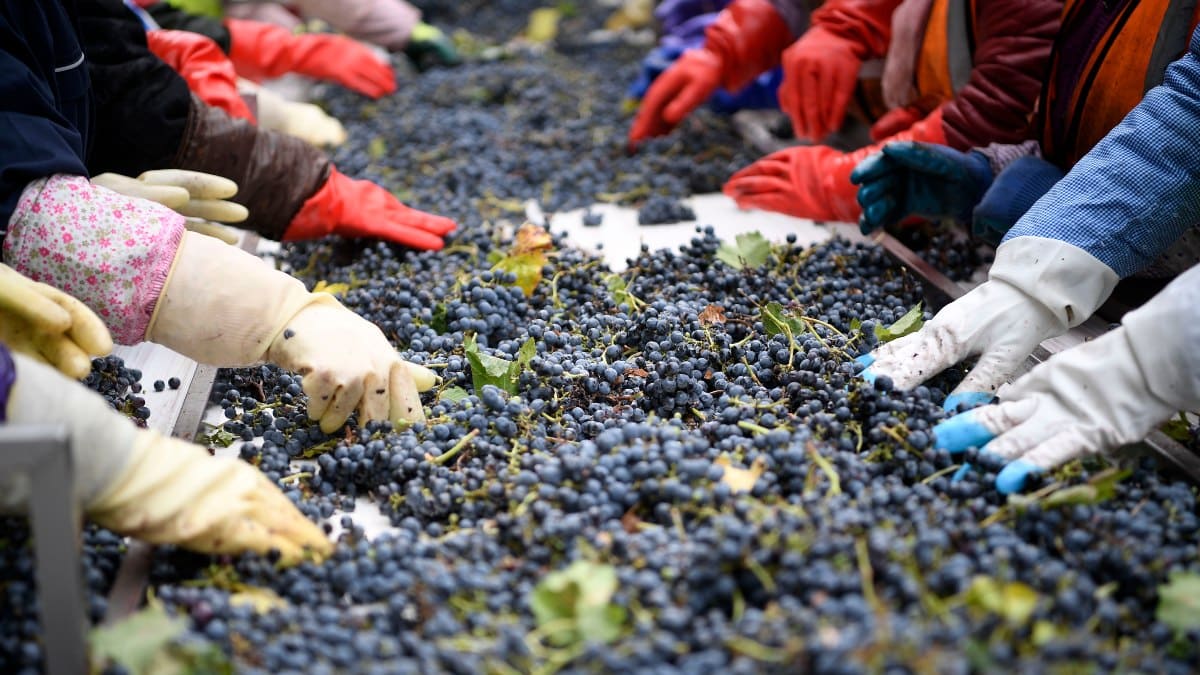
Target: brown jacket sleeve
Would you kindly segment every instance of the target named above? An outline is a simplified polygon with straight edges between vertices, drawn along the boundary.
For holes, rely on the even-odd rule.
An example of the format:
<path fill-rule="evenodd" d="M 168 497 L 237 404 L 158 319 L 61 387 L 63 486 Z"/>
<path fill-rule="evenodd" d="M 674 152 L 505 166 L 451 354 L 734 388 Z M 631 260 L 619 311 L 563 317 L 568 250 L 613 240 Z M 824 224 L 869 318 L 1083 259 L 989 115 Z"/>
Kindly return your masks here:
<path fill-rule="evenodd" d="M 961 150 L 986 146 L 992 143 L 1018 143 L 1031 137 L 1030 121 L 1047 72 L 1051 49 L 1061 23 L 1062 0 L 976 0 L 975 26 L 977 30 L 972 73 L 966 86 L 950 101 L 944 104 L 943 121 L 947 144 Z"/>
<path fill-rule="evenodd" d="M 172 168 L 194 170 L 226 177 L 238 183 L 239 191 L 232 200 L 247 207 L 250 218 L 239 226 L 279 242 L 304 203 L 322 187 L 329 176 L 331 163 L 325 154 L 302 140 L 279 132 L 261 129 L 244 120 L 231 117 L 221 109 L 206 105 L 193 94 L 187 130 Z"/>

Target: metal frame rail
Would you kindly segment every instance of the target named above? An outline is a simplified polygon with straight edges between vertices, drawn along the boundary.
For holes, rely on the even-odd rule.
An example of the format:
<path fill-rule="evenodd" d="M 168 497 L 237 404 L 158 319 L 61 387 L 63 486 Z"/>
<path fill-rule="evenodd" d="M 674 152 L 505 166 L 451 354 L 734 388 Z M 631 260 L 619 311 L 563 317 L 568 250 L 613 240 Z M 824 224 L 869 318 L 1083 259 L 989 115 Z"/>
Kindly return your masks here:
<path fill-rule="evenodd" d="M 71 453 L 72 440 L 64 427 L 44 425 L 7 425 L 0 428 L 0 473 L 12 477 L 25 477 L 29 484 L 29 513 L 34 545 L 36 583 L 40 602 L 43 653 L 46 672 L 50 675 L 72 675 L 86 671 L 87 657 L 86 631 L 88 623 L 84 605 L 84 591 L 79 540 L 82 517 L 74 500 L 73 463 Z"/>

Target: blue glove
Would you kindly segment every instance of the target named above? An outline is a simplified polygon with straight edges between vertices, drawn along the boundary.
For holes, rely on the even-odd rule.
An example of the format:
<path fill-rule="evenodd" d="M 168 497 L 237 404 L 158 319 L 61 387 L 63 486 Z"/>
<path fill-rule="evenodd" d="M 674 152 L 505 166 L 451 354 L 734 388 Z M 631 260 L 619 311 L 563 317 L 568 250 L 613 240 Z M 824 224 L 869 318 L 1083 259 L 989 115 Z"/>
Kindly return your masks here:
<path fill-rule="evenodd" d="M 895 224 L 911 215 L 934 218 L 951 217 L 967 223 L 973 209 L 992 181 L 991 167 L 986 157 L 978 152 L 963 153 L 942 145 L 910 141 L 901 141 L 885 145 L 881 152 L 869 157 L 858 165 L 850 175 L 851 181 L 860 186 L 857 199 L 862 208 L 859 225 L 864 234 Z"/>
<path fill-rule="evenodd" d="M 643 98 L 655 79 L 674 63 L 686 49 L 681 46 L 660 46 L 651 50 L 641 62 L 638 76 L 627 90 L 628 97 L 639 100 Z"/>
<path fill-rule="evenodd" d="M 733 94 L 720 88 L 708 101 L 709 106 L 718 113 L 730 114 L 743 109 L 765 109 L 778 108 L 777 91 L 783 77 L 781 68 L 775 68 L 759 76 L 742 90 Z M 656 78 L 674 63 L 685 50 L 692 48 L 672 42 L 671 44 L 664 44 L 650 51 L 640 64 L 639 75 L 627 90 L 627 95 L 634 99 L 642 99 Z"/>
<path fill-rule="evenodd" d="M 996 177 L 974 210 L 972 221 L 972 233 L 993 245 L 998 245 L 1004 236 L 1029 209 L 1066 174 L 1054 164 L 1036 157 L 1028 156 L 1015 160 Z"/>

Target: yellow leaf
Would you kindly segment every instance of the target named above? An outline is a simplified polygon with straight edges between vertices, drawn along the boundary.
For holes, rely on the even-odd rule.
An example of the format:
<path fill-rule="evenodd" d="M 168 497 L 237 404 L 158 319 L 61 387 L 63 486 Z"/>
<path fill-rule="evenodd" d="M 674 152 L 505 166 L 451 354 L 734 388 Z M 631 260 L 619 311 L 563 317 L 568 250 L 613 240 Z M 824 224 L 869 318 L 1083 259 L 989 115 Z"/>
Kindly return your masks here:
<path fill-rule="evenodd" d="M 263 614 L 276 609 L 281 609 L 288 606 L 288 602 L 269 589 L 251 586 L 242 586 L 238 591 L 231 594 L 229 600 L 231 605 L 235 606 L 248 605 L 252 606 L 256 613 Z"/>
<path fill-rule="evenodd" d="M 325 292 L 335 296 L 339 296 L 343 295 L 350 290 L 350 285 L 346 283 L 338 283 L 328 284 L 325 280 L 321 280 L 313 287 L 312 292 Z"/>
<path fill-rule="evenodd" d="M 542 227 L 526 221 L 517 231 L 515 238 L 512 254 L 517 255 L 538 251 L 545 251 L 553 247 L 552 236 Z"/>
<path fill-rule="evenodd" d="M 701 325 L 724 324 L 726 321 L 725 311 L 723 307 L 713 304 L 709 304 L 698 316 L 698 320 Z"/>
<path fill-rule="evenodd" d="M 558 24 L 562 14 L 555 8 L 541 8 L 531 12 L 526 33 L 526 37 L 529 41 L 542 43 L 554 40 L 558 31 Z"/>
<path fill-rule="evenodd" d="M 620 8 L 615 11 L 605 22 L 605 30 L 615 31 L 625 29 L 635 29 L 649 26 L 653 19 L 653 12 L 654 4 L 653 0 L 625 0 Z"/>
<path fill-rule="evenodd" d="M 515 285 L 522 289 L 526 296 L 531 296 L 542 279 L 542 268 L 549 261 L 548 254 L 553 247 L 552 237 L 544 228 L 530 223 L 524 223 L 517 232 L 510 253 L 495 263 L 494 269 L 514 274 L 516 278 Z"/>
<path fill-rule="evenodd" d="M 751 491 L 757 481 L 765 471 L 765 462 L 762 457 L 757 458 L 748 469 L 733 467 L 728 455 L 722 455 L 714 463 L 723 467 L 724 472 L 720 481 L 729 486 L 734 493 Z"/>

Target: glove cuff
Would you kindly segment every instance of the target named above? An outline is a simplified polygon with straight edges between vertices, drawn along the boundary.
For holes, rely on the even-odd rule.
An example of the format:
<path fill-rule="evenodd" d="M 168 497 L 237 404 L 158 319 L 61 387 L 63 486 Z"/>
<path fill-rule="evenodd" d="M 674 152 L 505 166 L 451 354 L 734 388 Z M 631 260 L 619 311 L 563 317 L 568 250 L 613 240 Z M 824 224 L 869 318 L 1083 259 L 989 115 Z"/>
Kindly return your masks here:
<path fill-rule="evenodd" d="M 1018 289 L 1045 307 L 1059 323 L 1062 332 L 1083 322 L 1093 314 L 1108 297 L 1119 280 L 1119 276 L 1109 267 L 1084 250 L 1062 241 L 1039 237 L 1018 237 L 1006 241 L 998 247 L 995 260 L 989 272 L 989 279 L 1004 282 Z"/>
<path fill-rule="evenodd" d="M 188 232 L 184 237 L 147 332 L 147 339 L 164 345 L 201 363 L 226 367 L 250 365 L 264 360 L 269 347 L 285 326 L 301 309 L 321 299 L 320 294 L 309 293 L 300 281 L 274 269 L 261 259 L 213 238 Z"/>
<path fill-rule="evenodd" d="M 705 47 L 719 56 L 722 64 L 721 85 L 726 91 L 739 91 L 760 74 L 779 64 L 784 50 L 795 39 L 786 23 L 769 0 L 734 0 L 707 29 L 705 35 Z"/>
<path fill-rule="evenodd" d="M 1134 356 L 1152 393 L 1178 410 L 1194 411 L 1200 407 L 1200 332 L 1200 322 L 1196 319 L 1200 310 L 1200 267 L 1194 267 L 1175 280 L 1143 306 L 1125 315 L 1122 321 Z"/>
<path fill-rule="evenodd" d="M 328 156 L 300 139 L 282 133 L 258 128 L 242 120 L 233 119 L 223 111 L 206 105 L 193 96 L 189 124 L 173 168 L 187 169 L 229 178 L 239 185 L 239 193 L 231 200 L 248 208 L 249 218 L 238 226 L 278 242 L 303 204 L 326 183 L 331 167 Z"/>

